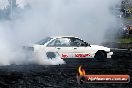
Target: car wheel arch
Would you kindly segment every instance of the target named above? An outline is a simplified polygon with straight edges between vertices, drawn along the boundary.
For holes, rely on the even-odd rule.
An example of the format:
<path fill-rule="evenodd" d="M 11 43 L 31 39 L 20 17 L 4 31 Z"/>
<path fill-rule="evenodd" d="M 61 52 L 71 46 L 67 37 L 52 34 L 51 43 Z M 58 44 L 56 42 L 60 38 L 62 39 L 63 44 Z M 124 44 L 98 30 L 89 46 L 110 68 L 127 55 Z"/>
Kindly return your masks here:
<path fill-rule="evenodd" d="M 96 59 L 96 54 L 101 53 L 102 53 L 102 54 L 105 60 L 106 57 L 107 59 L 107 52 L 106 52 L 103 50 L 98 50 L 95 54 L 94 58 L 95 57 Z"/>

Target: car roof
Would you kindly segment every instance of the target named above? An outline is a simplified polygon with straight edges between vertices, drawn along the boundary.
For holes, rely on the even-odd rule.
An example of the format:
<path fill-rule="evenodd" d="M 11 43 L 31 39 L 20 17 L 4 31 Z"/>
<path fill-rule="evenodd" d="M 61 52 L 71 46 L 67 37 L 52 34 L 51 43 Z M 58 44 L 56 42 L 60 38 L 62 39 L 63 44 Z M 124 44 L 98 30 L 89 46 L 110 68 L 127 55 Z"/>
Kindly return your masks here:
<path fill-rule="evenodd" d="M 77 38 L 79 37 L 69 36 L 51 36 L 51 38 Z"/>

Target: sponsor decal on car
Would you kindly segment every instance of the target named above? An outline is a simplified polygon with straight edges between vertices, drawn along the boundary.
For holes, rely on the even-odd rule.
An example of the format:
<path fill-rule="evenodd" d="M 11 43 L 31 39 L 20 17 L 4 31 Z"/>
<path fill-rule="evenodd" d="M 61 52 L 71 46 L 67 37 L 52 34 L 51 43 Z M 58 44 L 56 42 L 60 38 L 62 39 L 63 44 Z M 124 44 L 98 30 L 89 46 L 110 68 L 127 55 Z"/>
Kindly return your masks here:
<path fill-rule="evenodd" d="M 91 56 L 90 54 L 75 54 L 75 57 L 78 58 L 85 58 Z"/>
<path fill-rule="evenodd" d="M 62 54 L 62 58 L 68 58 L 68 55 L 66 54 Z"/>

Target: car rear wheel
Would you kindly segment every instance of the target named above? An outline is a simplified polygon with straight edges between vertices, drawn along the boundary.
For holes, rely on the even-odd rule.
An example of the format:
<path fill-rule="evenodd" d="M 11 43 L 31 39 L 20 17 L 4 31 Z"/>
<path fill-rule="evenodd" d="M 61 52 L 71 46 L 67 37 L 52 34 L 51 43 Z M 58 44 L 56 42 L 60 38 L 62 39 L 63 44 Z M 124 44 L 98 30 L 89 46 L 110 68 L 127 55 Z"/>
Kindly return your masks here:
<path fill-rule="evenodd" d="M 47 52 L 46 54 L 48 59 L 51 59 L 56 58 L 56 54 L 53 52 Z"/>
<path fill-rule="evenodd" d="M 101 61 L 104 60 L 102 61 L 106 60 L 107 56 L 107 54 L 106 53 L 102 51 L 98 51 L 98 53 L 97 51 L 94 58 L 99 61 Z"/>

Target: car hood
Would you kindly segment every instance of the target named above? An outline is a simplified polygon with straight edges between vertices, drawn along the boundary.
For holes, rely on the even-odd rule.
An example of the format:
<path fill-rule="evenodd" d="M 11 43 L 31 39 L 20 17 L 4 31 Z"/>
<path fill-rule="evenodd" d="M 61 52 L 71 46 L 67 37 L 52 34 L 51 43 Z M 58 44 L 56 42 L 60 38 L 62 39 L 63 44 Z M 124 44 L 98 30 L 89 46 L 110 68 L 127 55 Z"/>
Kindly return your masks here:
<path fill-rule="evenodd" d="M 96 45 L 91 45 L 90 44 L 91 48 L 95 48 L 101 50 L 110 51 L 110 48 L 102 46 Z"/>

